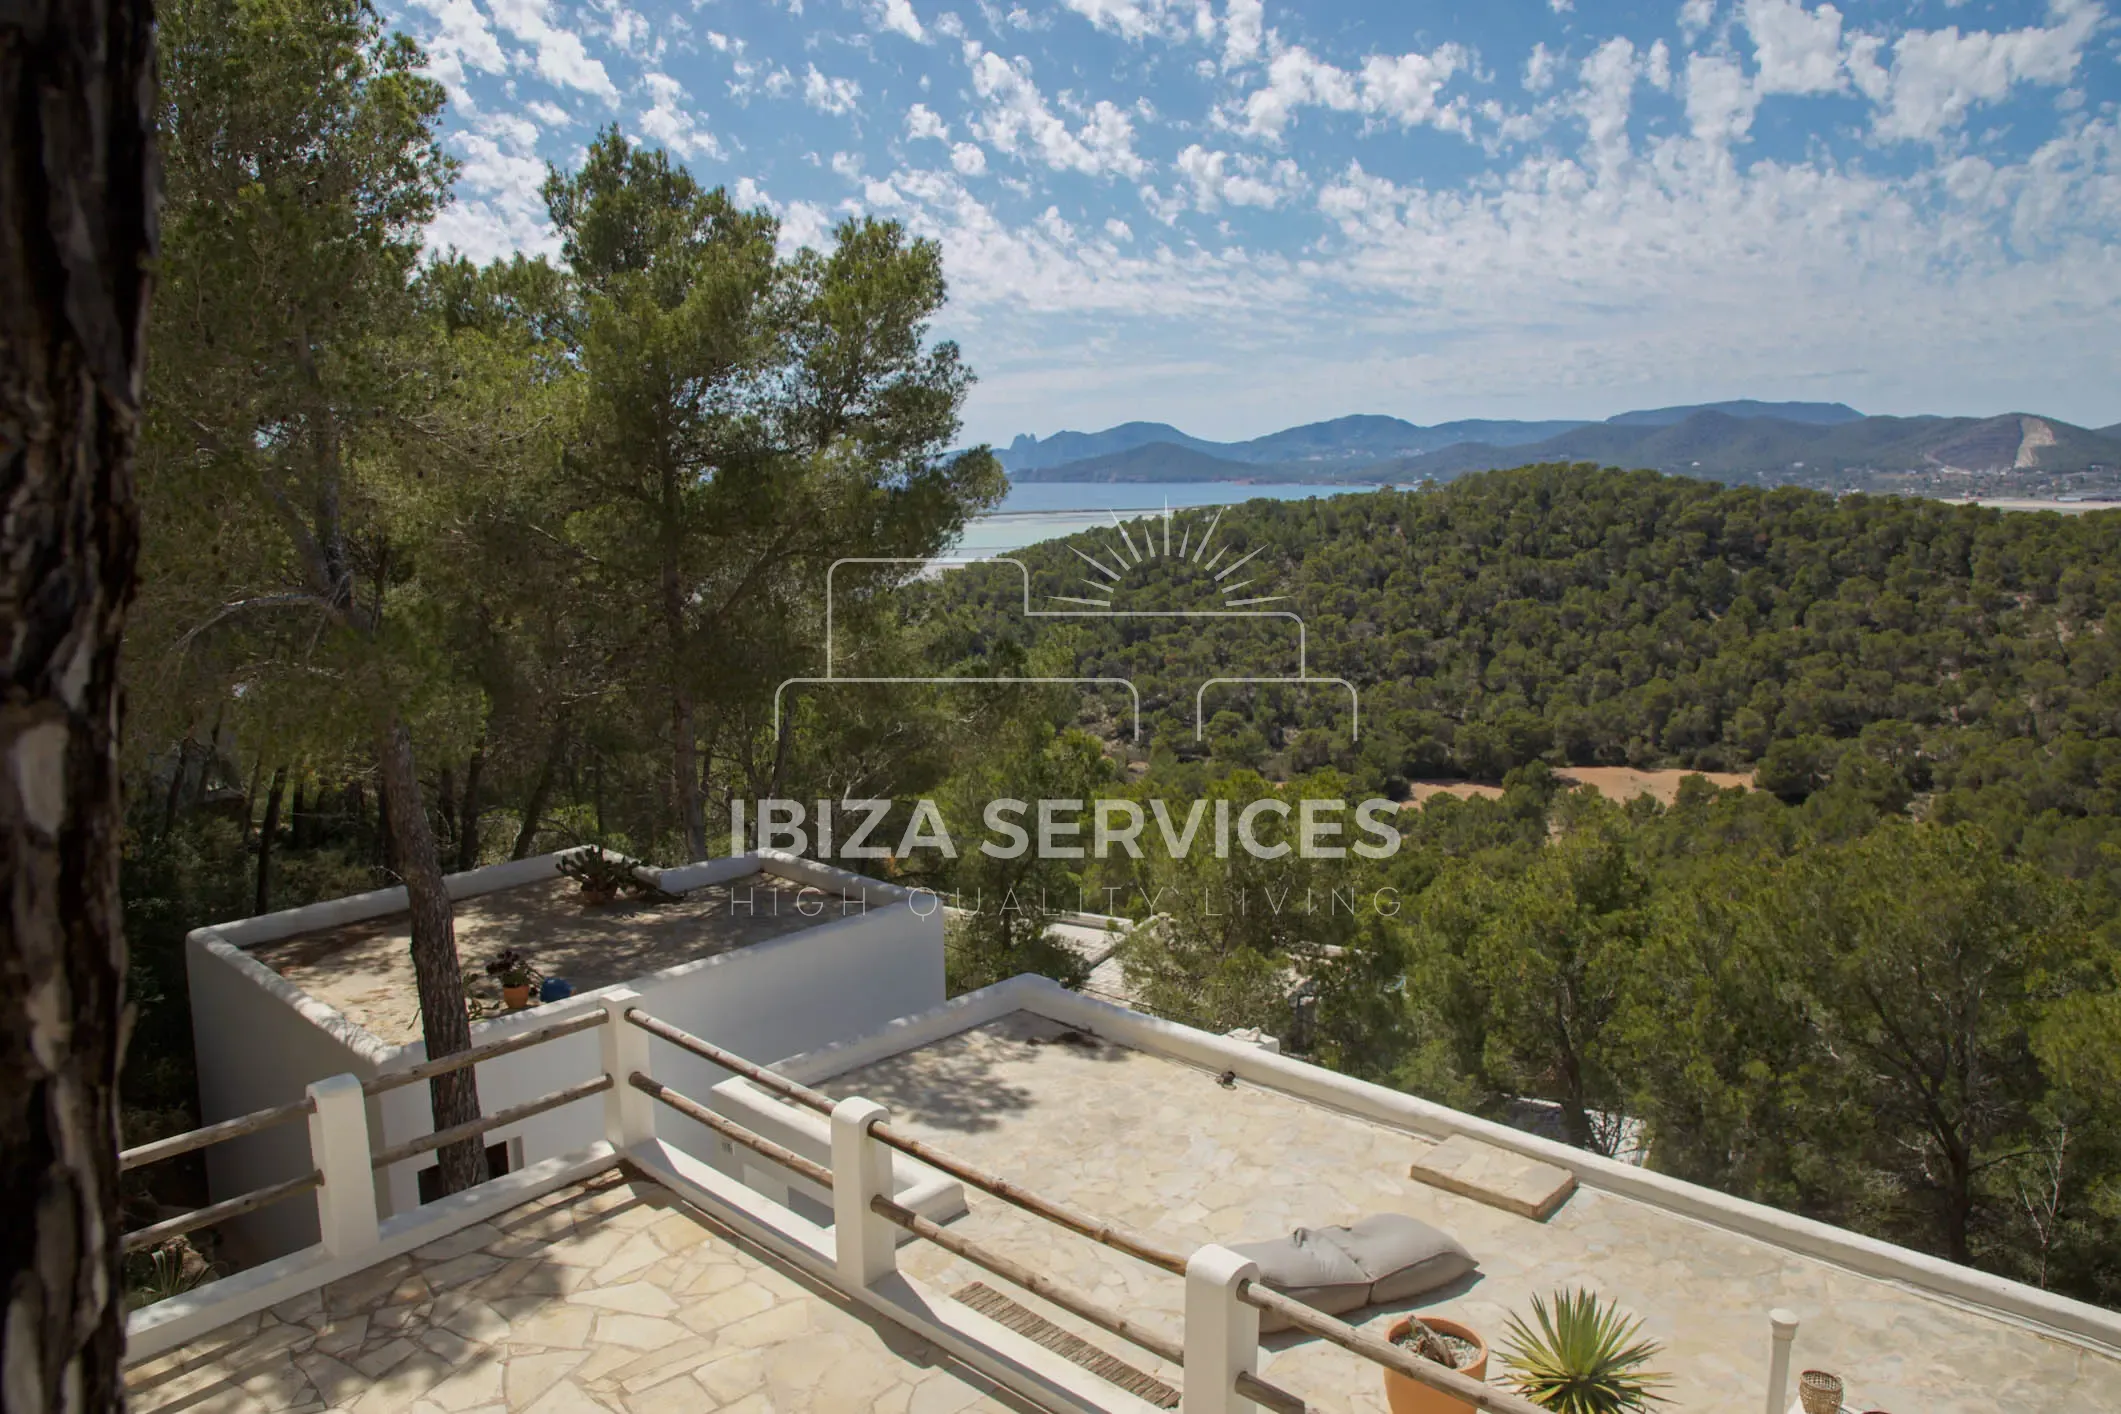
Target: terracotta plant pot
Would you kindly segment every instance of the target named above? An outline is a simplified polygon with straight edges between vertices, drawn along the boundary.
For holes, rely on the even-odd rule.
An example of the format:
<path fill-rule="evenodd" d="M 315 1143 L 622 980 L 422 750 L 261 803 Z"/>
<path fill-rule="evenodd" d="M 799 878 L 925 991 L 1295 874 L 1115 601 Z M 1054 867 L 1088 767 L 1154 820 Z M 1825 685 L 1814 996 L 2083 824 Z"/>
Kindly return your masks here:
<path fill-rule="evenodd" d="M 1387 1368 L 1383 1373 L 1386 1397 L 1393 1414 L 1468 1414 L 1475 1406 Z M 1444 1318 L 1424 1316 L 1423 1321 L 1439 1334 L 1453 1336 L 1472 1342 L 1479 1348 L 1473 1361 L 1460 1368 L 1459 1372 L 1474 1380 L 1485 1380 L 1489 1351 L 1483 1338 L 1470 1328 Z M 1410 1318 L 1394 1323 L 1386 1339 L 1395 1344 L 1412 1328 Z"/>
<path fill-rule="evenodd" d="M 519 985 L 504 985 L 502 989 L 504 1001 L 507 1008 L 512 1011 L 527 1009 L 530 1005 L 531 987 L 529 983 Z"/>

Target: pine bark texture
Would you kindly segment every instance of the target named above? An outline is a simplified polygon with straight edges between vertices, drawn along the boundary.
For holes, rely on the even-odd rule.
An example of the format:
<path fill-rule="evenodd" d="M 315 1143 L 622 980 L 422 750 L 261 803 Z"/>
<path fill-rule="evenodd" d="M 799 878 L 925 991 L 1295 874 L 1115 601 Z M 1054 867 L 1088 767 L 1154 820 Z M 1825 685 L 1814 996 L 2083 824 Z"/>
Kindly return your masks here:
<path fill-rule="evenodd" d="M 118 886 L 121 809 L 117 760 L 118 644 L 133 582 L 138 529 L 131 472 L 139 415 L 149 263 L 155 249 L 153 10 L 138 0 L 16 0 L 0 7 L 0 655 L 0 860 L 9 892 L 0 951 L 0 1285 L 0 1396 L 7 1414 L 123 1408 L 118 1146 L 126 966 Z"/>
<path fill-rule="evenodd" d="M 397 843 L 398 871 L 407 889 L 413 963 L 428 1058 L 437 1059 L 470 1048 L 471 1039 L 453 930 L 453 910 L 440 867 L 433 835 L 421 798 L 410 735 L 403 722 L 393 722 L 383 731 L 379 755 L 390 837 Z M 429 1080 L 433 1123 L 439 1131 L 480 1117 L 475 1067 L 467 1067 Z M 474 1138 L 437 1150 L 444 1193 L 454 1193 L 487 1180 L 483 1143 Z"/>

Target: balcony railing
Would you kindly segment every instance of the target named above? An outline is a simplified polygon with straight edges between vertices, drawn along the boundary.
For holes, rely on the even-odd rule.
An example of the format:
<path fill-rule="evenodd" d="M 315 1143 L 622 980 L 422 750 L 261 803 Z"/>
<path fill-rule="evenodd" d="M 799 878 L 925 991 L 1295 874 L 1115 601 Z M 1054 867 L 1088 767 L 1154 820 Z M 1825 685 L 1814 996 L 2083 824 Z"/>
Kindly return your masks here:
<path fill-rule="evenodd" d="M 1292 1326 L 1473 1406 L 1501 1414 L 1546 1414 L 1539 1405 L 1406 1351 L 1268 1288 L 1254 1279 L 1255 1265 L 1227 1248 L 1211 1244 L 1186 1255 L 1019 1186 L 890 1126 L 885 1108 L 862 1097 L 833 1098 L 684 1031 L 631 1006 L 620 1013 L 622 1021 L 831 1119 L 833 1164 L 824 1166 L 748 1129 L 636 1069 L 625 1077 L 629 1086 L 832 1193 L 838 1275 L 850 1286 L 870 1287 L 896 1271 L 896 1228 L 902 1228 L 1183 1369 L 1187 1414 L 1232 1414 L 1250 1404 L 1292 1414 L 1308 1409 L 1303 1398 L 1258 1377 L 1259 1314 L 1271 1310 Z M 1025 1212 L 1185 1280 L 1184 1340 L 1177 1340 L 1119 1314 L 1094 1298 L 955 1233 L 893 1201 L 888 1189 L 891 1168 L 886 1150 L 902 1152 Z"/>
<path fill-rule="evenodd" d="M 1262 1311 L 1387 1370 L 1493 1414 L 1544 1414 L 1529 1400 L 1429 1361 L 1262 1285 L 1251 1262 L 1217 1244 L 1186 1253 L 1038 1193 L 893 1127 L 885 1107 L 861 1096 L 834 1098 L 640 1010 L 637 994 L 620 987 L 581 1015 L 363 1082 L 350 1075 L 315 1082 L 304 1099 L 127 1150 L 120 1161 L 127 1170 L 305 1118 L 309 1125 L 311 1171 L 127 1234 L 127 1251 L 312 1191 L 316 1194 L 321 1246 L 287 1259 L 293 1275 L 243 1298 L 186 1316 L 187 1328 L 205 1329 L 301 1289 L 310 1289 L 380 1257 L 374 1170 L 603 1094 L 605 1138 L 572 1171 L 576 1176 L 630 1157 L 650 1172 L 676 1175 L 723 1217 L 730 1202 L 672 1169 L 654 1119 L 659 1104 L 830 1194 L 833 1222 L 822 1247 L 813 1239 L 806 1259 L 849 1294 L 891 1306 L 879 1293 L 896 1280 L 898 1235 L 905 1231 L 1182 1370 L 1186 1414 L 1234 1414 L 1257 1407 L 1294 1414 L 1309 1408 L 1302 1397 L 1259 1376 L 1259 1337 Z M 897 1199 L 892 1158 L 894 1150 L 1062 1230 L 1183 1279 L 1183 1332 L 1176 1337 L 928 1218 Z M 367 1117 L 368 1098 L 520 1050 L 602 1027 L 600 1070 L 582 1080 L 470 1122 L 373 1151 Z M 654 1077 L 649 1061 L 651 1036 L 829 1121 L 829 1164 L 775 1141 Z M 1767 1407 L 1779 1414 L 1795 1322 L 1778 1311 Z M 432 1241 L 435 1227 L 477 1220 L 460 1213 L 392 1241 Z M 899 1309 L 893 1317 L 919 1328 L 941 1302 Z M 783 1210 L 751 1203 L 740 1216 Z M 504 1181 L 488 1185 L 505 1202 Z"/>

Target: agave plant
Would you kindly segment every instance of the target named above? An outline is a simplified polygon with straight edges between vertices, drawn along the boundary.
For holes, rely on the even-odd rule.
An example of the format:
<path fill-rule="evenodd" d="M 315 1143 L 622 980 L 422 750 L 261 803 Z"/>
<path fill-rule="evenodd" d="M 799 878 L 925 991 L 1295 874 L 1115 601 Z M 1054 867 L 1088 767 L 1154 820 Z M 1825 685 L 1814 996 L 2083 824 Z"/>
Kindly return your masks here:
<path fill-rule="evenodd" d="M 659 902 L 673 899 L 641 874 L 642 862 L 617 853 L 607 853 L 597 846 L 589 846 L 562 855 L 555 861 L 558 873 L 577 880 L 584 893 L 610 899 L 623 890 L 644 899 Z"/>
<path fill-rule="evenodd" d="M 1669 1382 L 1667 1377 L 1641 1368 L 1663 1350 L 1658 1342 L 1639 1338 L 1641 1323 L 1586 1289 L 1554 1293 L 1551 1304 L 1535 1295 L 1532 1305 L 1536 1331 L 1515 1316 L 1510 1319 L 1502 1358 L 1509 1368 L 1508 1381 L 1520 1394 L 1557 1414 L 1628 1414 L 1665 1401 L 1659 1390 Z"/>

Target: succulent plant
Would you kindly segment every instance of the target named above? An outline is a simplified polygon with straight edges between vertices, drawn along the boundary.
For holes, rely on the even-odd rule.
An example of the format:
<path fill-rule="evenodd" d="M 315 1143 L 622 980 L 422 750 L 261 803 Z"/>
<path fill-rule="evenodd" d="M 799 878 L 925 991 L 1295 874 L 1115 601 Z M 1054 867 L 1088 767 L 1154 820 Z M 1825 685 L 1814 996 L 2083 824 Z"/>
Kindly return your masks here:
<path fill-rule="evenodd" d="M 1662 1351 L 1660 1343 L 1640 1338 L 1641 1323 L 1586 1289 L 1554 1293 L 1551 1308 L 1545 1298 L 1533 1297 L 1532 1310 L 1536 1331 L 1515 1315 L 1510 1319 L 1503 1361 L 1509 1368 L 1508 1381 L 1520 1394 L 1557 1414 L 1626 1414 L 1666 1401 L 1659 1390 L 1669 1382 L 1666 1376 L 1640 1368 Z"/>

